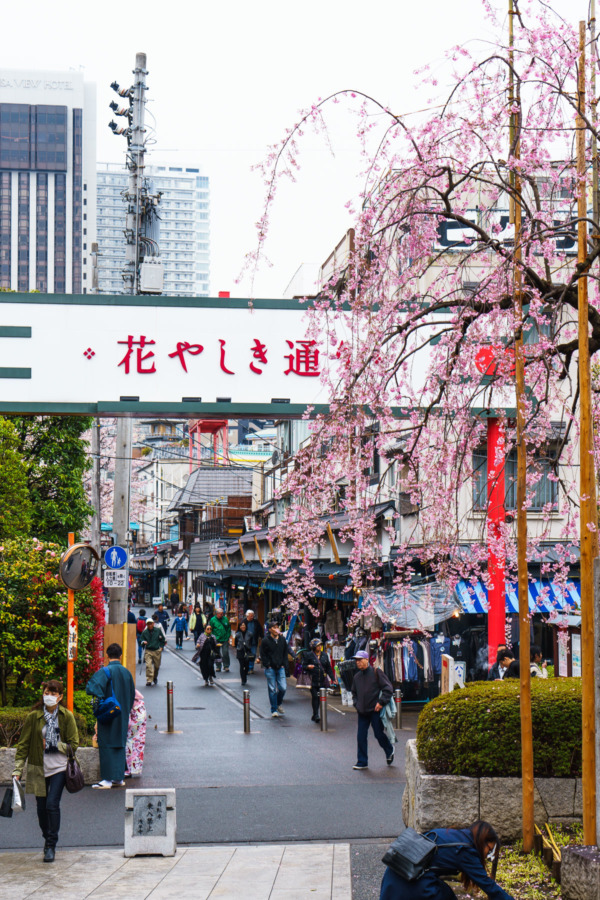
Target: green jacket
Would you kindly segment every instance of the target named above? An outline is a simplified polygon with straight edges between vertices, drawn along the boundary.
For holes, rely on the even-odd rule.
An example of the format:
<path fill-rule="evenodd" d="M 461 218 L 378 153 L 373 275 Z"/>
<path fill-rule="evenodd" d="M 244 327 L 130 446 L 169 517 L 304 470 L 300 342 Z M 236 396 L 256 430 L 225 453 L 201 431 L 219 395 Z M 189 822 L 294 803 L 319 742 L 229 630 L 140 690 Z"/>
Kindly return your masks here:
<path fill-rule="evenodd" d="M 218 644 L 228 643 L 231 633 L 231 627 L 225 614 L 220 620 L 216 615 L 211 618 L 209 623 L 212 628 L 212 632 L 215 639 Z"/>
<path fill-rule="evenodd" d="M 42 731 L 45 725 L 44 711 L 41 709 L 30 712 L 25 721 L 16 750 L 14 771 L 13 776 L 21 776 L 26 762 L 27 771 L 25 788 L 26 792 L 42 797 L 46 796 L 46 785 L 44 771 L 44 752 Z M 72 713 L 63 706 L 59 706 L 58 714 L 60 738 L 58 745 L 58 751 L 67 754 L 69 744 L 75 754 L 79 744 L 79 737 L 76 722 Z"/>
<path fill-rule="evenodd" d="M 162 631 L 155 626 L 151 633 L 148 628 L 145 629 L 140 638 L 140 643 L 142 644 L 146 643 L 145 649 L 152 651 L 158 650 L 162 650 L 165 644 L 165 638 Z"/>

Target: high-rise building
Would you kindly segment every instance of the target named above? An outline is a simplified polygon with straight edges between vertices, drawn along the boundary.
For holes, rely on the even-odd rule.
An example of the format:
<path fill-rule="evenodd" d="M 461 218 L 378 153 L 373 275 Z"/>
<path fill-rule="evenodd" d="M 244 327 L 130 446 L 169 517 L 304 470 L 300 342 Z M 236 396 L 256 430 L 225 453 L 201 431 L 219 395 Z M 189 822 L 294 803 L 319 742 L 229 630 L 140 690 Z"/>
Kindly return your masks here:
<path fill-rule="evenodd" d="M 210 253 L 209 204 L 209 178 L 200 174 L 199 168 L 152 165 L 145 168 L 152 192 L 161 192 L 162 196 L 158 209 L 160 224 L 160 252 L 164 268 L 164 294 L 171 296 L 209 296 Z M 125 261 L 125 245 L 124 234 L 126 210 L 122 195 L 127 186 L 128 174 L 124 166 L 100 163 L 97 170 L 98 260 L 98 288 L 100 293 L 118 294 L 123 292 L 122 273 Z"/>
<path fill-rule="evenodd" d="M 81 72 L 0 70 L 0 286 L 23 292 L 37 290 L 46 293 L 85 293 L 91 288 L 92 278 L 91 244 L 96 240 L 96 159 L 95 85 L 84 82 Z"/>

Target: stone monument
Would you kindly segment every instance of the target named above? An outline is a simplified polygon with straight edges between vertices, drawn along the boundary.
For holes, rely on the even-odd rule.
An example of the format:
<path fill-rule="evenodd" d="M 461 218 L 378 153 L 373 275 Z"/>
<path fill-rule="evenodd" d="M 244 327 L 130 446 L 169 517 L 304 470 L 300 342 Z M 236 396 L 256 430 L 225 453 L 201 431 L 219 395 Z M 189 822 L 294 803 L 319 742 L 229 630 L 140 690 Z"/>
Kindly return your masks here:
<path fill-rule="evenodd" d="M 129 857 L 140 855 L 154 855 L 173 856 L 176 852 L 176 791 L 172 788 L 158 788 L 154 789 L 127 789 L 125 800 L 125 827 L 124 856 Z"/>

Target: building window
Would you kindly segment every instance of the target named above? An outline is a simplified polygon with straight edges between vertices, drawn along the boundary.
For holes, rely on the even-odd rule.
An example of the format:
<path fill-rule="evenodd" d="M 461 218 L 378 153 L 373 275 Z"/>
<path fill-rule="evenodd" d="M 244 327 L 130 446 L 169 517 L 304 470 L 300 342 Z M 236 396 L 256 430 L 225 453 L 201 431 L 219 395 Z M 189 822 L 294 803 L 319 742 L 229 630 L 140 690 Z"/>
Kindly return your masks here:
<path fill-rule="evenodd" d="M 44 173 L 37 173 L 36 178 L 36 289 L 43 293 L 47 293 L 48 289 L 48 175 Z"/>
<path fill-rule="evenodd" d="M 54 277 L 54 292 L 59 293 L 66 293 L 66 176 L 62 174 L 55 174 L 55 204 Z"/>
<path fill-rule="evenodd" d="M 0 287 L 6 288 L 10 288 L 11 284 L 11 172 L 2 172 L 0 175 Z"/>
<path fill-rule="evenodd" d="M 531 496 L 532 489 L 528 488 L 529 510 L 539 511 L 549 504 L 557 507 L 558 497 L 558 484 L 554 477 L 553 456 L 554 444 L 549 444 L 545 447 L 535 451 L 533 458 L 529 460 L 528 471 L 530 475 L 535 473 L 537 480 Z M 473 452 L 473 509 L 480 511 L 487 509 L 487 448 L 482 445 Z M 506 460 L 505 471 L 505 508 L 511 510 L 516 509 L 517 481 L 517 458 L 516 449 L 512 449 Z"/>
<path fill-rule="evenodd" d="M 18 178 L 18 292 L 29 292 L 30 234 L 30 177 L 28 172 L 20 172 Z"/>
<path fill-rule="evenodd" d="M 82 200 L 85 205 L 87 201 L 83 199 L 82 182 L 82 109 L 73 109 L 73 179 L 72 202 L 72 293 L 81 293 L 82 283 Z"/>

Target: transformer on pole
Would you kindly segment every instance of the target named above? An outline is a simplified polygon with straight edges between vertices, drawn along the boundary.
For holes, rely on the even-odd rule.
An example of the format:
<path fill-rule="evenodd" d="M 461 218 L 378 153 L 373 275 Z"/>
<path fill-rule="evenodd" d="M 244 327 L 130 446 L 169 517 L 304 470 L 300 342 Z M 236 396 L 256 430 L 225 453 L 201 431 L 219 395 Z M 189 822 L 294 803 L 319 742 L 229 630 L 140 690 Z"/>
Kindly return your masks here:
<path fill-rule="evenodd" d="M 161 196 L 160 192 L 152 193 L 145 171 L 146 129 L 144 124 L 147 86 L 146 53 L 136 53 L 133 86 L 123 89 L 116 81 L 110 85 L 118 95 L 128 100 L 128 106 L 121 107 L 114 101 L 109 105 L 115 115 L 128 119 L 128 125 L 120 127 L 114 120 L 108 124 L 114 134 L 126 136 L 127 142 L 126 164 L 129 171 L 128 185 L 123 197 L 127 208 L 125 229 L 126 249 L 126 260 L 122 275 L 126 294 L 136 295 L 146 293 L 161 294 L 163 289 L 163 267 L 158 244 L 158 219 L 157 210 Z"/>

